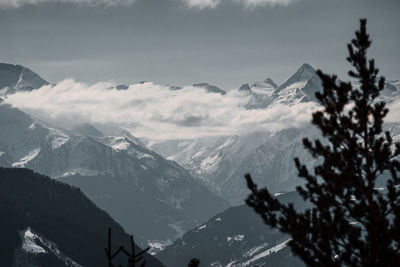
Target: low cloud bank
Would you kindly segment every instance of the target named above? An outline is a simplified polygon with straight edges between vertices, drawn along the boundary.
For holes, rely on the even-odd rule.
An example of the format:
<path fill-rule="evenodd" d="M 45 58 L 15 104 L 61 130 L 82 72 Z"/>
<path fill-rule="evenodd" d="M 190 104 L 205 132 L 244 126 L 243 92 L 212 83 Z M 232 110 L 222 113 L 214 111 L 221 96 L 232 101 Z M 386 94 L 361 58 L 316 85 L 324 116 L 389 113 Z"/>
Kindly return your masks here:
<path fill-rule="evenodd" d="M 203 9 L 208 8 L 213 9 L 219 6 L 220 4 L 225 3 L 233 3 L 242 5 L 246 8 L 251 9 L 258 7 L 268 6 L 272 7 L 277 6 L 288 6 L 288 5 L 293 3 L 298 0 L 180 0 L 183 1 L 188 7 L 193 8 Z"/>
<path fill-rule="evenodd" d="M 43 3 L 71 3 L 78 4 L 99 5 L 103 5 L 107 7 L 125 5 L 125 6 L 133 4 L 136 0 L 0 0 L 0 7 L 17 8 L 21 7 L 25 5 L 33 5 Z"/>
<path fill-rule="evenodd" d="M 389 108 L 389 112 L 385 120 L 385 121 L 390 122 L 396 123 L 400 123 L 400 99 L 397 99 L 397 100 L 387 106 Z"/>
<path fill-rule="evenodd" d="M 277 5 L 286 6 L 298 0 L 178 0 L 184 3 L 187 7 L 191 8 L 204 9 L 208 8 L 213 9 L 218 7 L 222 3 L 233 3 L 242 5 L 246 8 L 252 8 L 264 6 L 275 6 Z M 81 4 L 98 5 L 102 5 L 107 7 L 118 6 L 128 6 L 132 4 L 137 1 L 147 1 L 145 0 L 0 0 L 0 7 L 13 8 L 18 8 L 25 5 L 31 5 L 43 3 L 58 3 L 68 3 Z M 176 0 L 168 0 L 171 1 L 178 1 Z"/>
<path fill-rule="evenodd" d="M 236 91 L 229 92 L 225 95 L 210 93 L 201 88 L 188 86 L 178 90 L 172 90 L 168 87 L 149 83 L 130 85 L 127 90 L 110 89 L 116 84 L 108 83 L 99 83 L 90 85 L 67 79 L 53 86 L 46 86 L 31 92 L 21 92 L 9 96 L 5 101 L 42 120 L 64 127 L 69 128 L 84 122 L 104 124 L 111 124 L 130 130 L 134 136 L 156 140 L 195 138 L 209 136 L 239 134 L 245 132 L 263 130 L 273 132 L 287 128 L 304 126 L 311 121 L 311 113 L 319 107 L 314 103 L 303 103 L 293 106 L 276 105 L 270 108 L 262 110 L 246 110 L 244 106 L 248 99 Z"/>

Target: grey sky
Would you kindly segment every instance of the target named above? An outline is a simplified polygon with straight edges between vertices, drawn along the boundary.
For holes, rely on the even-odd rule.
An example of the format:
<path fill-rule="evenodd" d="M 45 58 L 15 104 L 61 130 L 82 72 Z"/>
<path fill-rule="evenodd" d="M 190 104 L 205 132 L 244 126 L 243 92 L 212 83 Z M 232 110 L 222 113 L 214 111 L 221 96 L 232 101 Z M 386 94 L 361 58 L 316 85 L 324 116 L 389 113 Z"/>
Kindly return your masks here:
<path fill-rule="evenodd" d="M 77 81 L 90 82 L 113 80 L 124 84 L 145 80 L 161 84 L 185 85 L 200 82 L 208 82 L 226 89 L 237 87 L 246 82 L 255 82 L 269 77 L 280 83 L 303 63 L 307 62 L 318 68 L 343 75 L 348 68 L 346 61 L 346 43 L 351 39 L 361 17 L 368 17 L 368 27 L 374 41 L 371 53 L 385 76 L 390 79 L 400 79 L 400 52 L 400 31 L 400 0 L 298 0 L 291 4 L 275 6 L 268 5 L 249 8 L 232 0 L 223 0 L 213 8 L 191 8 L 181 0 L 136 0 L 132 5 L 112 6 L 70 3 L 58 3 L 45 1 L 34 5 L 23 5 L 17 8 L 4 6 L 9 0 L 0 0 L 0 62 L 16 63 L 28 66 L 51 82 L 56 82 L 67 77 L 74 77 Z M 89 0 L 70 0 L 70 2 L 92 2 Z"/>

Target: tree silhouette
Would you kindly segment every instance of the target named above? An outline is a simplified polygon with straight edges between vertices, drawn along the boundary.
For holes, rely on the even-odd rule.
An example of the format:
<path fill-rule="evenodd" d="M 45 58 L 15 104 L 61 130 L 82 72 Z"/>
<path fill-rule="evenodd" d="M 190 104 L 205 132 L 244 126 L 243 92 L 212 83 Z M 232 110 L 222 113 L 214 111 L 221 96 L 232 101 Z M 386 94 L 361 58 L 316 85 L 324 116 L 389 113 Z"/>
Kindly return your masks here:
<path fill-rule="evenodd" d="M 196 258 L 193 258 L 193 260 L 192 258 L 188 264 L 188 267 L 198 267 L 200 264 L 200 260 Z"/>
<path fill-rule="evenodd" d="M 289 246 L 308 266 L 400 266 L 400 183 L 398 175 L 400 164 L 395 158 L 400 155 L 400 144 L 393 142 L 389 132 L 382 132 L 383 120 L 388 111 L 384 102 L 378 100 L 379 93 L 384 89 L 385 78 L 378 78 L 378 71 L 373 60 L 367 60 L 367 50 L 372 43 L 366 30 L 366 20 L 362 19 L 355 37 L 348 46 L 349 55 L 347 59 L 355 69 L 348 74 L 359 81 L 360 87 L 353 87 L 351 83 L 340 82 L 335 75 L 328 75 L 319 70 L 317 72 L 323 83 L 323 92 L 315 95 L 324 109 L 313 114 L 312 123 L 321 130 L 324 141 L 304 139 L 303 144 L 314 158 L 322 159 L 321 164 L 315 167 L 313 175 L 296 157 L 295 162 L 301 178 L 305 179 L 305 186 L 296 188 L 303 199 L 311 204 L 311 208 L 301 212 L 295 210 L 293 204 L 285 205 L 274 198 L 266 188 L 258 189 L 248 173 L 245 177 L 251 193 L 245 202 L 261 216 L 266 224 L 292 236 Z M 376 190 L 377 178 L 386 177 L 386 189 L 382 191 Z"/>
<path fill-rule="evenodd" d="M 130 236 L 131 250 L 132 251 L 128 251 L 125 247 L 121 246 L 115 251 L 113 253 L 112 246 L 112 230 L 110 227 L 108 230 L 108 237 L 107 248 L 105 248 L 105 252 L 107 259 L 107 263 L 108 267 L 115 267 L 113 260 L 117 258 L 120 255 L 126 255 L 128 263 L 127 267 L 133 267 L 137 266 L 144 267 L 146 263 L 143 258 L 143 255 L 148 252 L 150 248 L 145 249 L 136 254 L 135 250 L 135 246 L 134 239 L 132 235 Z M 200 260 L 196 258 L 192 258 L 188 264 L 188 267 L 198 267 L 200 264 Z M 117 266 L 122 267 L 122 264 Z"/>
<path fill-rule="evenodd" d="M 106 258 L 107 256 L 108 267 L 114 267 L 113 260 L 121 254 L 125 255 L 128 259 L 128 267 L 133 267 L 137 266 L 144 267 L 146 263 L 143 259 L 143 255 L 151 248 L 147 248 L 136 254 L 135 251 L 135 245 L 134 240 L 132 234 L 130 237 L 131 247 L 131 251 L 129 251 L 122 246 L 121 246 L 114 252 L 112 251 L 111 240 L 111 236 L 112 230 L 113 229 L 109 228 L 108 233 L 108 245 L 106 249 L 105 247 Z"/>

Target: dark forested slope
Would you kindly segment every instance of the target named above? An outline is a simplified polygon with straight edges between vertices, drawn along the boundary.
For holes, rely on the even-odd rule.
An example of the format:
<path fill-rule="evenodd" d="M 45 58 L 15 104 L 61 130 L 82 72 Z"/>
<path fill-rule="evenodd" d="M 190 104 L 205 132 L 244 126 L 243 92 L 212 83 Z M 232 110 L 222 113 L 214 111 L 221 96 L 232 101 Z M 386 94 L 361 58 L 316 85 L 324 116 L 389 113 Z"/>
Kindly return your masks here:
<path fill-rule="evenodd" d="M 1 266 L 11 266 L 17 262 L 21 263 L 21 257 L 28 258 L 32 266 L 103 266 L 107 263 L 104 250 L 107 244 L 107 228 L 112 227 L 113 248 L 118 248 L 121 244 L 129 248 L 129 237 L 119 225 L 104 211 L 97 207 L 78 189 L 35 173 L 27 169 L 14 169 L 0 168 L 0 234 L 1 238 L 0 249 L 0 258 Z M 157 260 L 149 255 L 145 255 L 147 266 L 162 266 Z"/>

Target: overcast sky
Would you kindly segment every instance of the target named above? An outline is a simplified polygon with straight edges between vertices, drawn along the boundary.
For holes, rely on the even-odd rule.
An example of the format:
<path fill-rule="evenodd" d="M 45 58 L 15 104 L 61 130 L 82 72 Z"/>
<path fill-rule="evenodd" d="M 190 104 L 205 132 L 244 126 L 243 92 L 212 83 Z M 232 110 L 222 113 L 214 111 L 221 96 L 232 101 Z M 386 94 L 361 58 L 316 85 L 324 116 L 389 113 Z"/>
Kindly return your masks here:
<path fill-rule="evenodd" d="M 0 61 L 28 66 L 49 81 L 56 82 L 70 77 L 83 82 L 114 81 L 120 83 L 132 83 L 145 80 L 161 84 L 185 85 L 200 82 L 208 82 L 226 89 L 239 87 L 243 83 L 259 81 L 270 77 L 278 83 L 282 82 L 306 61 L 317 68 L 343 75 L 348 68 L 346 57 L 346 44 L 352 38 L 360 17 L 368 17 L 368 27 L 373 39 L 373 47 L 371 51 L 383 73 L 388 79 L 400 79 L 400 29 L 400 0 L 181 0 L 0 0 Z"/>

